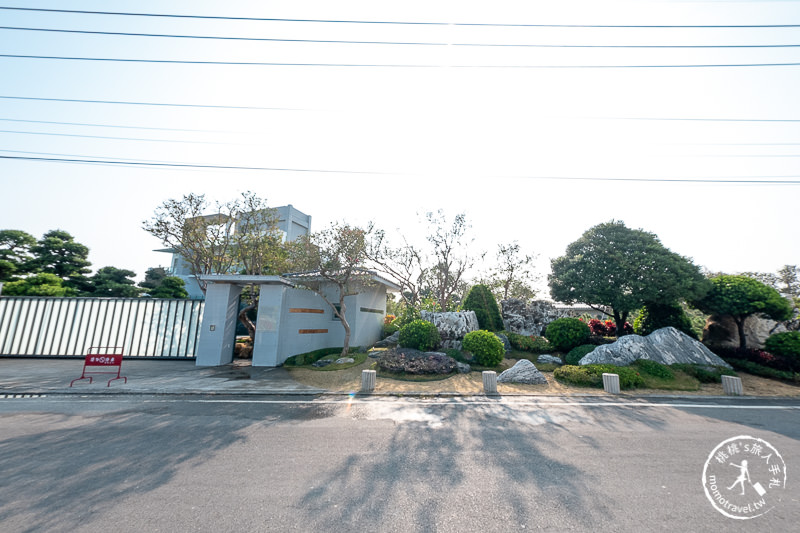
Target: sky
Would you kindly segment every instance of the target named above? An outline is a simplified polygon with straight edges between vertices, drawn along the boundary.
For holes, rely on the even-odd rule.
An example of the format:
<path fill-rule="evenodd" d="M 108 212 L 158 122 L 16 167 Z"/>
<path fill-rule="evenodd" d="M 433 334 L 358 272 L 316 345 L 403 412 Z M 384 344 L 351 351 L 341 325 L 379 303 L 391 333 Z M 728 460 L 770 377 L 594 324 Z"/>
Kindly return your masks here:
<path fill-rule="evenodd" d="M 276 206 L 290 204 L 313 217 L 312 231 L 336 221 L 376 226 L 420 244 L 425 240 L 424 212 L 441 210 L 450 218 L 463 211 L 472 225 L 472 253 L 489 252 L 479 267 L 489 268 L 498 244 L 517 241 L 525 254 L 538 255 L 536 269 L 544 279 L 550 262 L 592 226 L 614 219 L 657 234 L 664 245 L 712 272 L 775 271 L 785 264 L 800 264 L 797 215 L 800 187 L 800 2 L 587 1 L 401 1 L 92 1 L 0 0 L 0 15 L 0 229 L 20 229 L 39 237 L 50 229 L 65 229 L 90 248 L 92 266 L 134 269 L 140 280 L 148 267 L 170 264 L 158 241 L 141 228 L 163 201 L 193 192 L 224 202 L 249 189 Z"/>

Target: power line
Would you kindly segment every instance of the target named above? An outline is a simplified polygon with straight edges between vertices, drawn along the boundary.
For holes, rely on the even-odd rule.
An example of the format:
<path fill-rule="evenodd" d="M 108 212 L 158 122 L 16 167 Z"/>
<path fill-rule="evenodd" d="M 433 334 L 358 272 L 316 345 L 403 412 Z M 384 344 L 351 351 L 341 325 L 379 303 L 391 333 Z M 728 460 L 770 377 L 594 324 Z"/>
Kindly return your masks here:
<path fill-rule="evenodd" d="M 263 167 L 208 165 L 173 163 L 152 163 L 112 160 L 65 158 L 49 158 L 0 155 L 0 159 L 21 160 L 44 162 L 94 164 L 105 164 L 125 166 L 164 167 L 207 169 L 276 171 L 311 173 L 334 173 L 372 175 L 405 175 L 405 174 L 381 172 L 340 170 L 309 169 Z M 566 181 L 599 181 L 673 183 L 707 183 L 775 185 L 800 185 L 800 179 L 786 180 L 776 180 L 754 179 L 750 177 L 740 177 L 740 179 L 697 178 L 619 178 L 568 176 L 496 176 L 508 178 Z M 798 176 L 781 176 L 785 178 L 798 178 Z"/>
<path fill-rule="evenodd" d="M 314 19 L 251 17 L 221 16 L 178 14 L 99 11 L 33 8 L 0 6 L 1 10 L 13 10 L 18 11 L 121 16 L 213 20 L 252 21 L 283 22 L 324 23 L 342 24 L 436 26 L 500 27 L 542 27 L 565 28 L 640 28 L 649 29 L 662 28 L 666 29 L 677 28 L 698 28 L 702 29 L 711 28 L 791 28 L 800 27 L 800 24 L 759 24 L 737 25 L 609 25 L 587 24 L 534 24 L 512 23 L 476 23 L 454 22 L 420 21 L 397 21 Z"/>
<path fill-rule="evenodd" d="M 221 105 L 195 104 L 168 103 L 152 102 L 119 101 L 103 100 L 77 99 L 36 97 L 0 95 L 0 99 L 32 100 L 37 101 L 44 101 L 67 102 L 130 105 L 155 106 L 177 107 L 223 109 L 265 110 L 276 110 L 299 111 L 305 109 L 299 108 L 267 107 L 245 106 Z"/>
<path fill-rule="evenodd" d="M 309 169 L 266 167 L 235 166 L 221 165 L 207 165 L 176 163 L 162 163 L 140 162 L 113 160 L 98 160 L 67 158 L 43 158 L 20 156 L 12 156 L 0 155 L 0 159 L 10 159 L 49 162 L 81 163 L 92 164 L 102 163 L 104 164 L 140 166 L 185 168 L 232 170 L 284 171 L 289 172 L 312 173 L 332 173 L 370 175 L 393 175 L 393 173 L 365 171 Z"/>
<path fill-rule="evenodd" d="M 194 132 L 215 133 L 239 133 L 221 130 L 190 129 L 174 128 L 121 125 L 90 123 L 51 121 L 23 119 L 0 118 L 0 121 L 9 122 L 31 123 L 42 124 L 81 126 L 91 127 L 114 128 L 151 130 L 160 131 Z"/>
<path fill-rule="evenodd" d="M 71 137 L 116 140 L 136 141 L 159 142 L 183 143 L 192 144 L 202 144 L 225 145 L 241 145 L 241 143 L 229 143 L 206 141 L 177 140 L 169 139 L 157 139 L 135 138 L 108 136 L 87 135 L 79 134 L 58 133 L 50 132 L 33 132 L 9 130 L 0 130 L 0 134 L 4 133 L 13 134 L 39 135 L 50 136 Z"/>
<path fill-rule="evenodd" d="M 773 67 L 800 66 L 800 62 L 772 63 L 709 64 L 674 64 L 652 65 L 444 65 L 422 64 L 367 64 L 345 63 L 300 63 L 278 62 L 244 62 L 222 61 L 184 60 L 172 60 L 120 58 L 75 57 L 4 54 L 0 54 L 0 57 L 26 59 L 62 60 L 104 62 L 210 65 L 312 67 L 357 68 L 417 68 L 430 69 L 434 68 L 457 69 L 477 69 L 481 68 L 492 69 L 629 69 L 674 68 L 719 68 L 742 67 Z"/>
<path fill-rule="evenodd" d="M 225 36 L 192 35 L 180 34 L 164 34 L 100 31 L 0 26 L 0 30 L 8 30 L 31 31 L 110 36 L 123 36 L 214 40 L 244 41 L 251 42 L 278 42 L 301 43 L 388 45 L 409 46 L 426 46 L 445 47 L 449 46 L 464 47 L 509 47 L 532 48 L 585 48 L 616 49 L 692 49 L 765 48 L 800 48 L 800 44 L 770 44 L 748 45 L 644 45 L 550 44 L 504 43 L 465 43 L 398 41 L 369 41 L 347 40 L 303 39 L 268 38 Z"/>

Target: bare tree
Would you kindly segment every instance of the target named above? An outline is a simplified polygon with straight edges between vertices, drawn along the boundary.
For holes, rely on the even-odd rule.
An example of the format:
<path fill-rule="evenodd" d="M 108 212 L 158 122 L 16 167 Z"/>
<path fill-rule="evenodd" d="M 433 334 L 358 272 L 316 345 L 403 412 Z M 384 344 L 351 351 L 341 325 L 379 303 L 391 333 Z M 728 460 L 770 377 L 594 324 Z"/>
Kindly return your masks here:
<path fill-rule="evenodd" d="M 427 270 L 430 287 L 435 298 L 442 310 L 448 310 L 454 295 L 465 287 L 465 275 L 475 262 L 475 258 L 482 258 L 484 253 L 472 254 L 468 247 L 475 240 L 467 237 L 467 233 L 471 227 L 467 222 L 465 213 L 457 214 L 449 225 L 442 211 L 440 210 L 435 214 L 429 211 L 425 216 L 430 232 L 427 239 L 431 246 L 432 265 Z"/>
<path fill-rule="evenodd" d="M 512 298 L 530 299 L 536 296 L 536 292 L 531 285 L 539 278 L 533 273 L 531 265 L 536 255 L 521 255 L 519 244 L 515 241 L 508 244 L 499 244 L 497 254 L 498 264 L 490 275 L 491 282 L 490 286 L 497 297 L 502 300 Z"/>
<path fill-rule="evenodd" d="M 367 245 L 366 257 L 400 287 L 400 295 L 406 305 L 413 307 L 419 305 L 421 299 L 420 294 L 425 278 L 426 271 L 422 252 L 417 248 L 413 246 L 403 237 L 403 245 L 398 248 L 392 248 L 387 241 L 386 234 L 384 230 L 372 230 Z"/>

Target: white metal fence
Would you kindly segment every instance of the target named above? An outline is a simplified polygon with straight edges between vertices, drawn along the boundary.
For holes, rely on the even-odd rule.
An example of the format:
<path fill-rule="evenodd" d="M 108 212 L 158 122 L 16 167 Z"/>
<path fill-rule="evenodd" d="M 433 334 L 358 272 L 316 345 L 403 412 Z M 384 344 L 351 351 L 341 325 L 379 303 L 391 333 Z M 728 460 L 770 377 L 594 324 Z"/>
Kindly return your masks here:
<path fill-rule="evenodd" d="M 90 346 L 122 346 L 125 357 L 194 358 L 202 319 L 204 301 L 198 300 L 182 300 L 119 298 L 0 297 L 0 356 L 83 356 Z"/>

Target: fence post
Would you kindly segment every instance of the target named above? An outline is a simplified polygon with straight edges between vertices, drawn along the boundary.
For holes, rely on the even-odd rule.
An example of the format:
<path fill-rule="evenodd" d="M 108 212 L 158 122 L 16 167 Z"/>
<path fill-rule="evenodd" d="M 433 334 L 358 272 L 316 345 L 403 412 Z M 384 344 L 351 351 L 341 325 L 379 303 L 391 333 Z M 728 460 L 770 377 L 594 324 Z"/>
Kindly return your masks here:
<path fill-rule="evenodd" d="M 602 375 L 604 390 L 609 393 L 614 394 L 619 394 L 620 392 L 619 375 L 611 373 L 603 373 Z"/>
<path fill-rule="evenodd" d="M 723 375 L 722 378 L 722 382 L 724 394 L 729 395 L 736 395 L 740 396 L 743 395 L 743 387 L 742 383 L 741 378 L 731 376 Z"/>
<path fill-rule="evenodd" d="M 376 370 L 362 370 L 361 392 L 365 393 L 369 393 L 373 392 L 376 384 Z"/>
<path fill-rule="evenodd" d="M 482 377 L 484 392 L 486 394 L 497 394 L 497 376 L 496 372 L 492 371 L 482 371 Z"/>

